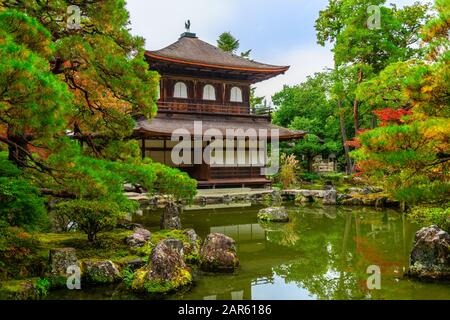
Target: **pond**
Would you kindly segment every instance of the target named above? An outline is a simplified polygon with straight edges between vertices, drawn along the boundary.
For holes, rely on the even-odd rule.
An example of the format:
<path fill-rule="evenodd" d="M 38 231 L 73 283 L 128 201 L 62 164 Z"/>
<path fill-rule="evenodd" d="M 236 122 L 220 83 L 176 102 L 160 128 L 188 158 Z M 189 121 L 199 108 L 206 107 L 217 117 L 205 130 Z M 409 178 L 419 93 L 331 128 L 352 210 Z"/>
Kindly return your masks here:
<path fill-rule="evenodd" d="M 182 217 L 183 228 L 194 228 L 203 239 L 208 233 L 215 232 L 223 233 L 236 240 L 238 256 L 241 264 L 240 270 L 236 274 L 218 275 L 197 275 L 194 287 L 188 292 L 169 295 L 166 299 L 186 299 L 190 300 L 219 299 L 251 299 L 255 300 L 298 299 L 450 299 L 450 283 L 437 283 L 417 281 L 402 277 L 408 265 L 409 256 L 417 226 L 409 223 L 401 213 L 391 210 L 377 210 L 368 208 L 297 206 L 289 205 L 291 221 L 286 224 L 262 224 L 257 221 L 258 206 L 223 209 L 207 209 L 183 212 Z M 50 294 L 49 299 L 133 299 L 138 298 L 115 287 L 88 288 L 80 291 L 59 290 Z M 367 280 L 370 275 L 367 271 L 370 266 L 378 266 L 381 271 L 381 289 L 368 290 Z M 159 213 L 150 211 L 135 220 L 152 230 L 159 225 Z"/>

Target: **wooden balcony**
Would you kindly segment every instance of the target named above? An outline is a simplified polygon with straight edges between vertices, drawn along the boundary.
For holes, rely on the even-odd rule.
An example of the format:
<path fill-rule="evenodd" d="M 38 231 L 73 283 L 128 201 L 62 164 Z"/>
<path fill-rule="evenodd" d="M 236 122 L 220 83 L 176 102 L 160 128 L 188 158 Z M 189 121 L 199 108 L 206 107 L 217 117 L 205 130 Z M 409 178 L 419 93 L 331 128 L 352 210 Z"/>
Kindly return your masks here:
<path fill-rule="evenodd" d="M 247 106 L 242 105 L 238 104 L 220 104 L 202 103 L 196 102 L 174 101 L 168 102 L 166 101 L 162 102 L 160 101 L 157 103 L 158 107 L 158 111 L 166 112 L 183 113 L 217 114 L 223 114 L 246 115 L 253 115 L 265 117 L 270 117 L 271 112 L 270 109 L 264 110 L 260 109 L 256 112 Z"/>

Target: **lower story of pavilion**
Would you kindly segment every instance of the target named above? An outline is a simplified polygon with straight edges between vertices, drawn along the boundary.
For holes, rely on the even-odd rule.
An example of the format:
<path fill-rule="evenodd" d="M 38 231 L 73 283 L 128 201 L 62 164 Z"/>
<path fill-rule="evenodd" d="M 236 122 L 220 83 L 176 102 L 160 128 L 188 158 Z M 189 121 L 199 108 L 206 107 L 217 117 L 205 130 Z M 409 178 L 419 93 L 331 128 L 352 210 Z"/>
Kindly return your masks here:
<path fill-rule="evenodd" d="M 190 177 L 197 180 L 199 188 L 234 187 L 262 187 L 270 185 L 271 181 L 263 173 L 262 169 L 267 161 L 267 157 L 262 157 L 260 151 L 255 150 L 255 145 L 246 140 L 240 148 L 234 147 L 232 152 L 231 161 L 229 149 L 223 150 L 223 154 L 211 154 L 211 150 L 204 150 L 209 146 L 208 142 L 202 141 L 194 152 L 194 141 L 189 141 L 188 155 L 184 154 L 178 150 L 174 151 L 179 145 L 179 141 L 172 141 L 172 135 L 175 130 L 185 128 L 187 132 L 193 133 L 192 119 L 177 119 L 158 116 L 150 122 L 144 119 L 139 121 L 135 134 L 136 138 L 140 141 L 142 157 L 148 157 L 155 161 L 181 170 L 188 173 Z M 282 129 L 278 138 L 282 141 L 302 138 L 305 133 L 301 131 L 294 131 L 274 126 L 266 121 L 258 123 L 245 121 L 231 122 L 224 119 L 220 121 L 210 121 L 204 117 L 200 119 L 204 125 L 204 130 L 213 127 L 223 132 L 230 127 L 246 130 L 251 128 Z M 181 163 L 174 158 L 174 154 L 189 160 Z M 220 158 L 221 161 L 204 161 L 211 156 L 216 160 Z M 200 149 L 200 160 L 194 157 Z M 257 146 L 261 147 L 260 141 Z"/>

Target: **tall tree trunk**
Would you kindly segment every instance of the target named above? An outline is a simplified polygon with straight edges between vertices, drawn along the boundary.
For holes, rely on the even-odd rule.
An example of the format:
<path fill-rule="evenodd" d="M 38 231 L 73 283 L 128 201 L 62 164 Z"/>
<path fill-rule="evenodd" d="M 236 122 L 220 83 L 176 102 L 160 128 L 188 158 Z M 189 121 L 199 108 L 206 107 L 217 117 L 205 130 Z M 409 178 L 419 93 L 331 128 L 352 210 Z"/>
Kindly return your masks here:
<path fill-rule="evenodd" d="M 347 136 L 344 117 L 342 110 L 342 101 L 338 100 L 338 107 L 340 126 L 341 132 L 344 150 L 344 154 L 346 162 L 346 174 L 352 174 L 353 172 L 353 167 L 350 156 L 349 155 L 349 148 L 347 144 L 346 145 L 347 140 Z"/>
<path fill-rule="evenodd" d="M 307 160 L 308 172 L 312 173 L 313 171 L 313 156 L 308 155 L 307 158 Z"/>
<path fill-rule="evenodd" d="M 359 104 L 357 99 L 355 95 L 354 103 L 353 104 L 354 122 L 355 135 L 357 135 L 357 134 L 359 130 Z M 363 77 L 363 72 L 361 66 L 358 71 L 358 77 L 357 82 L 358 86 L 362 81 Z"/>
<path fill-rule="evenodd" d="M 8 127 L 7 134 L 7 139 L 13 143 L 8 146 L 8 159 L 19 167 L 24 167 L 27 160 L 28 142 L 25 134 L 17 131 L 10 127 Z"/>

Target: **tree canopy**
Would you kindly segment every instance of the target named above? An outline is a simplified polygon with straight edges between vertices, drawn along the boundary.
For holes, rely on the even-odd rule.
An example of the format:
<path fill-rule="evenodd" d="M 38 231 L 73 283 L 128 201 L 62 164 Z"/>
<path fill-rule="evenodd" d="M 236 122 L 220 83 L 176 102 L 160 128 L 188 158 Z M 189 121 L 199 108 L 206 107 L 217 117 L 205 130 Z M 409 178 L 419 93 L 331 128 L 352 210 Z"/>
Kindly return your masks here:
<path fill-rule="evenodd" d="M 140 37 L 132 36 L 129 31 L 129 16 L 123 0 L 94 1 L 53 1 L 44 4 L 40 1 L 7 1 L 2 1 L 0 17 L 0 143 L 7 149 L 9 161 L 22 171 L 22 177 L 28 185 L 46 195 L 71 199 L 98 200 L 116 204 L 124 211 L 134 211 L 135 204 L 127 200 L 123 193 L 123 183 L 140 184 L 150 192 L 167 192 L 183 198 L 191 199 L 195 193 L 196 182 L 180 171 L 153 162 L 149 159 L 142 160 L 137 141 L 132 138 L 136 117 L 144 116 L 150 119 L 155 115 L 159 75 L 150 70 L 144 58 L 144 40 Z M 79 6 L 81 14 L 80 25 L 76 28 L 68 28 L 67 8 L 72 5 Z"/>

